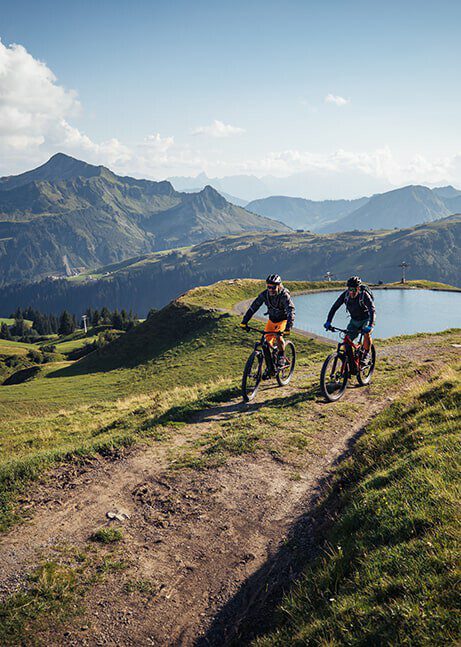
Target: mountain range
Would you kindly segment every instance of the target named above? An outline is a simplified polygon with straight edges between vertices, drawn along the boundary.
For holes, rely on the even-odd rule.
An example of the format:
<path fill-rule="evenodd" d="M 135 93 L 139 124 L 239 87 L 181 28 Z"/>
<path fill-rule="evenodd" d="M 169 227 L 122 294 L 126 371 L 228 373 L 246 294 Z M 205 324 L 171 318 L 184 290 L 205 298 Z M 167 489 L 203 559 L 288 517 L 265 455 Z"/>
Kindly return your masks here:
<path fill-rule="evenodd" d="M 69 275 L 80 269 L 104 265 L 149 252 L 191 245 L 226 234 L 264 230 L 289 231 L 286 225 L 252 213 L 230 203 L 209 185 L 197 193 L 179 193 L 168 181 L 158 182 L 118 176 L 104 166 L 94 166 L 59 153 L 43 165 L 20 175 L 0 178 L 0 284 L 24 280 L 28 281 L 37 280 L 49 275 Z"/>
<path fill-rule="evenodd" d="M 323 200 L 325 195 L 330 199 L 351 198 L 361 195 L 366 186 L 366 193 L 376 193 L 390 190 L 392 187 L 388 181 L 372 177 L 359 169 L 326 170 L 321 168 L 311 168 L 310 170 L 298 172 L 284 177 L 278 177 L 271 175 L 267 175 L 260 178 L 253 175 L 238 175 L 210 178 L 203 172 L 194 177 L 176 176 L 168 179 L 178 191 L 185 191 L 202 187 L 207 184 L 212 186 L 221 193 L 225 192 L 247 202 L 276 195 L 295 196 L 308 199 Z"/>
<path fill-rule="evenodd" d="M 315 201 L 299 198 L 280 196 L 273 196 L 264 199 L 252 201 L 246 205 L 246 209 L 254 213 L 261 215 L 277 214 L 278 218 L 293 229 L 305 229 L 316 231 L 329 224 L 333 226 L 337 221 L 350 214 L 368 202 L 369 198 L 365 197 L 354 200 L 335 200 Z"/>
<path fill-rule="evenodd" d="M 365 197 L 354 200 L 335 200 L 317 201 L 281 196 L 275 196 L 247 203 L 246 209 L 255 213 L 280 220 L 294 229 L 306 229 L 321 233 L 330 233 L 356 230 L 401 228 L 435 220 L 461 212 L 461 191 L 450 186 L 431 189 L 424 186 L 408 186 L 369 197 Z"/>
<path fill-rule="evenodd" d="M 131 308 L 143 316 L 151 307 L 158 308 L 192 287 L 209 284 L 222 279 L 247 278 L 261 278 L 275 271 L 281 274 L 283 278 L 295 280 L 320 280 L 328 270 L 340 281 L 353 274 L 359 274 L 369 282 L 392 282 L 400 279 L 400 264 L 404 259 L 409 265 L 408 278 L 425 279 L 461 286 L 461 214 L 410 228 L 386 231 L 361 231 L 322 235 L 306 232 L 302 233 L 264 232 L 232 235 L 201 243 L 195 247 L 139 256 L 121 263 L 101 268 L 98 272 L 67 280 L 47 280 L 36 284 L 7 286 L 0 289 L 3 316 L 20 307 L 32 306 L 46 312 L 59 312 L 66 307 L 78 315 L 88 307 Z"/>

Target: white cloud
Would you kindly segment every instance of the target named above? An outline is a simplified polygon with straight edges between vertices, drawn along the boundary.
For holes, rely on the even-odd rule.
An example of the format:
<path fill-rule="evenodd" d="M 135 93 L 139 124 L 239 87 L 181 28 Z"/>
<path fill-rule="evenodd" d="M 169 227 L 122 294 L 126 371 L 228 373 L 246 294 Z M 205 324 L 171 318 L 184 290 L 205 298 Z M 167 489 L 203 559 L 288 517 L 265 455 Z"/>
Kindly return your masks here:
<path fill-rule="evenodd" d="M 27 162 L 29 168 L 35 163 L 40 163 L 57 151 L 83 156 L 87 161 L 101 163 L 111 164 L 128 159 L 131 155 L 130 150 L 115 138 L 101 143 L 96 143 L 69 123 L 69 119 L 78 114 L 81 108 L 75 91 L 66 89 L 59 85 L 55 76 L 46 64 L 34 58 L 23 46 L 15 44 L 6 47 L 0 40 L 0 156 L 2 163 L 0 170 L 10 173 L 14 168 L 23 166 L 23 160 Z"/>
<path fill-rule="evenodd" d="M 164 153 L 170 149 L 174 146 L 174 137 L 166 137 L 162 138 L 160 133 L 156 133 L 147 136 L 143 141 L 140 146 L 153 152 L 157 152 Z"/>
<path fill-rule="evenodd" d="M 211 125 L 198 127 L 192 131 L 192 135 L 205 135 L 217 138 L 224 138 L 244 133 L 245 131 L 244 129 L 225 124 L 218 120 L 214 120 Z"/>
<path fill-rule="evenodd" d="M 334 104 L 339 107 L 345 106 L 351 102 L 351 100 L 340 96 L 329 93 L 325 96 L 324 101 L 326 103 Z"/>
<path fill-rule="evenodd" d="M 461 154 L 433 159 L 418 154 L 407 159 L 397 158 L 387 146 L 371 151 L 348 151 L 340 149 L 328 154 L 319 154 L 304 150 L 290 149 L 270 152 L 260 157 L 229 161 L 223 154 L 222 146 L 204 154 L 198 147 L 177 144 L 173 136 L 163 136 L 157 132 L 149 133 L 140 143 L 128 145 L 115 138 L 97 143 L 72 124 L 73 118 L 82 110 L 75 91 L 62 87 L 48 66 L 35 58 L 21 45 L 5 46 L 0 40 L 0 175 L 24 171 L 44 162 L 54 153 L 61 151 L 95 164 L 105 164 L 116 172 L 154 179 L 160 179 L 172 175 L 194 175 L 204 170 L 209 176 L 245 173 L 283 177 L 294 174 L 311 173 L 309 177 L 322 178 L 329 191 L 355 177 L 365 193 L 379 181 L 397 186 L 412 183 L 451 183 L 461 187 Z M 194 133 L 220 138 L 243 134 L 243 129 L 216 120 L 210 125 L 197 128 Z M 341 106 L 351 100 L 327 94 L 326 102 Z"/>

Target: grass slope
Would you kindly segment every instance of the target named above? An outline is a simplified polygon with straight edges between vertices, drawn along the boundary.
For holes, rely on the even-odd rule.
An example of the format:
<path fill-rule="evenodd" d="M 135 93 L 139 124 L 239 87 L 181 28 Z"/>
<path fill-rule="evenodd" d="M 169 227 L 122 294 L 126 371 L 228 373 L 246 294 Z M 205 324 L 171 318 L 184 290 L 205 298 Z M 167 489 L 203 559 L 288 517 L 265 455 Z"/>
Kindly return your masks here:
<path fill-rule="evenodd" d="M 254 342 L 254 336 L 244 334 L 238 327 L 239 318 L 226 313 L 206 309 L 189 302 L 187 296 L 156 313 L 142 324 L 102 349 L 76 362 L 62 362 L 44 365 L 36 378 L 22 384 L 0 388 L 0 504 L 0 528 L 5 528 L 15 519 L 10 497 L 52 463 L 77 455 L 99 451 L 105 452 L 122 445 L 128 445 L 148 436 L 155 436 L 163 424 L 163 417 L 169 409 L 195 402 L 238 384 L 244 362 Z M 311 340 L 298 339 L 299 350 L 310 356 L 323 346 Z M 244 290 L 234 296 L 239 300 L 247 295 Z"/>
<path fill-rule="evenodd" d="M 333 501 L 338 507 L 336 520 L 324 538 L 324 550 L 314 563 L 306 567 L 304 575 L 286 596 L 279 610 L 278 629 L 254 642 L 257 647 L 270 647 L 290 645 L 442 645 L 455 644 L 461 633 L 459 609 L 459 558 L 461 543 L 459 504 L 461 490 L 459 480 L 461 408 L 461 369 L 458 365 L 412 396 L 393 404 L 378 417 L 357 444 L 354 454 L 338 471 L 331 497 L 324 504 L 327 511 Z"/>

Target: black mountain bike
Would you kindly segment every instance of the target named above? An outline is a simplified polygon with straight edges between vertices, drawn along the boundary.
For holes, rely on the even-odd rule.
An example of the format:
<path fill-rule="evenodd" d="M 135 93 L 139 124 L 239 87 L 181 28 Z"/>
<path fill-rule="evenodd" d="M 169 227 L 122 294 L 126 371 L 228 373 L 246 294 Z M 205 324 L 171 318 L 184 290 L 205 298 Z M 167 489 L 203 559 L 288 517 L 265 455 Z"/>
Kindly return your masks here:
<path fill-rule="evenodd" d="M 352 375 L 356 376 L 358 381 L 361 386 L 368 385 L 371 381 L 375 367 L 376 357 L 376 352 L 373 344 L 367 358 L 363 362 L 364 350 L 362 345 L 363 337 L 362 332 L 356 345 L 349 336 L 347 330 L 345 330 L 331 326 L 330 331 L 335 332 L 339 332 L 343 334 L 343 339 L 339 343 L 336 351 L 328 356 L 324 363 L 321 371 L 320 382 L 322 392 L 326 399 L 331 402 L 335 401 L 341 398 L 346 389 L 348 380 Z"/>
<path fill-rule="evenodd" d="M 295 368 L 296 356 L 295 346 L 292 341 L 287 341 L 285 348 L 286 365 L 279 367 L 278 363 L 279 355 L 278 349 L 267 341 L 265 332 L 255 328 L 247 327 L 247 329 L 261 334 L 261 341 L 256 342 L 254 348 L 247 361 L 244 370 L 242 380 L 242 394 L 244 401 L 248 402 L 254 399 L 258 390 L 261 380 L 267 380 L 275 377 L 280 387 L 289 384 Z M 271 334 L 283 337 L 283 333 L 277 332 Z"/>

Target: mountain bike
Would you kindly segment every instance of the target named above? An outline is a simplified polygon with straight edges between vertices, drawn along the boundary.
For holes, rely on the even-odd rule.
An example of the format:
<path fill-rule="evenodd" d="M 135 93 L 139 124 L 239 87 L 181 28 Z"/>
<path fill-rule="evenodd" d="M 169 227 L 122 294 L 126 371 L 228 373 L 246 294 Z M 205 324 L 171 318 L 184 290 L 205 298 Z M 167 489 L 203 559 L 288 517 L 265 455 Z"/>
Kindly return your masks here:
<path fill-rule="evenodd" d="M 326 358 L 321 371 L 320 382 L 322 392 L 326 399 L 331 402 L 335 401 L 341 398 L 347 388 L 347 383 L 351 376 L 355 375 L 360 385 L 364 386 L 370 383 L 375 368 L 376 356 L 375 348 L 373 344 L 366 360 L 363 360 L 365 352 L 363 348 L 363 333 L 360 333 L 359 341 L 356 345 L 349 336 L 347 330 L 342 329 L 331 326 L 330 329 L 333 332 L 338 332 L 342 334 L 343 338 L 338 344 L 337 350 Z"/>
<path fill-rule="evenodd" d="M 280 387 L 289 384 L 294 371 L 296 360 L 296 354 L 295 347 L 292 341 L 287 341 L 285 348 L 286 365 L 279 367 L 279 353 L 278 349 L 267 341 L 265 332 L 255 328 L 247 327 L 246 330 L 261 333 L 261 339 L 255 343 L 254 348 L 247 361 L 244 370 L 242 380 L 242 395 L 245 402 L 253 400 L 256 395 L 261 381 L 270 379 L 275 377 Z M 283 337 L 283 332 L 268 333 L 271 334 Z"/>

